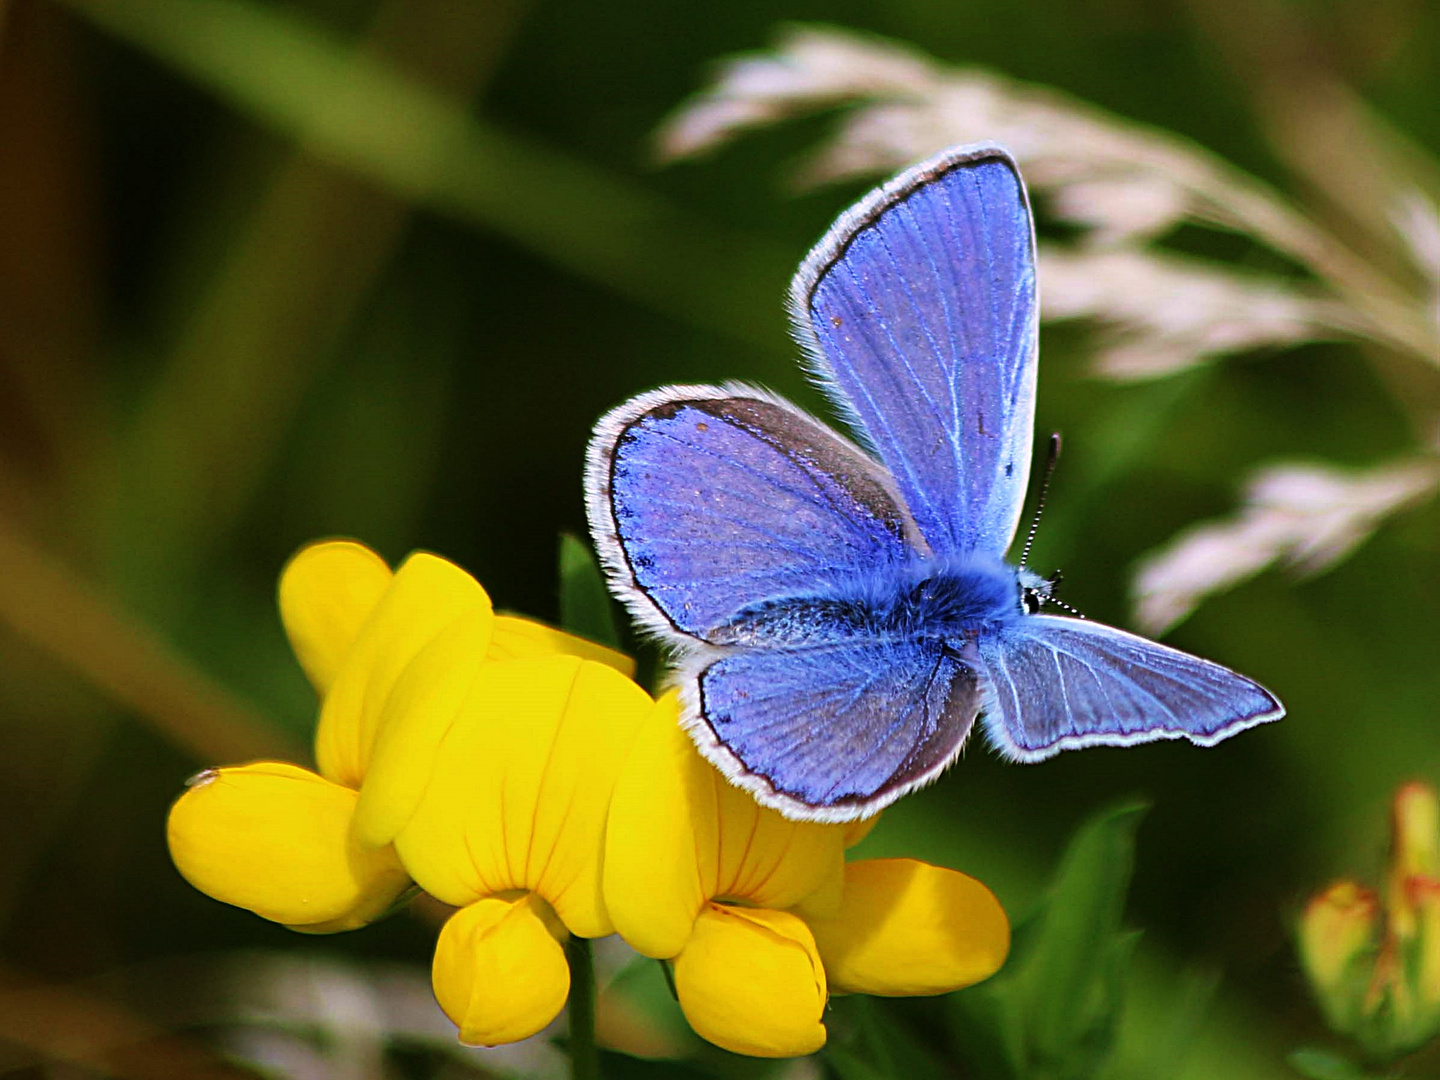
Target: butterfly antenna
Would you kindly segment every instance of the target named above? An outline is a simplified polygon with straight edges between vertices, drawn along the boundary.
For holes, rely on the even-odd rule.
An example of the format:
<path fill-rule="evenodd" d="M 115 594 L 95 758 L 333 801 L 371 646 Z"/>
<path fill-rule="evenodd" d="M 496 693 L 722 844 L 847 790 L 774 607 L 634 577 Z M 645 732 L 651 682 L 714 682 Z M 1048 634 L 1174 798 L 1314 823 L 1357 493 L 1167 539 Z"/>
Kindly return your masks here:
<path fill-rule="evenodd" d="M 1073 606 L 1052 596 L 1046 596 L 1044 603 L 1057 606 L 1073 616 L 1080 619 L 1086 619 L 1085 615 Z"/>
<path fill-rule="evenodd" d="M 1061 446 L 1061 438 L 1059 432 L 1054 432 L 1050 438 L 1047 462 L 1044 472 L 1036 506 L 1018 565 L 1023 568 L 1028 565 L 1028 557 L 1034 542 L 1043 511 L 1051 479 L 1057 464 Z"/>

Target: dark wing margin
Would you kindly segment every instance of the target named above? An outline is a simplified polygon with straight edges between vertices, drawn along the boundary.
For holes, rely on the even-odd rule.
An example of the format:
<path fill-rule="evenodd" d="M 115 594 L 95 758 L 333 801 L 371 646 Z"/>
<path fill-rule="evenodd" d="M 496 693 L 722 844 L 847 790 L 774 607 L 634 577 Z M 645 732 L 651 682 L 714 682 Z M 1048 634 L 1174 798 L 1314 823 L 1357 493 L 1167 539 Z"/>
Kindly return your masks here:
<path fill-rule="evenodd" d="M 684 720 L 700 751 L 735 784 L 750 791 L 758 801 L 793 819 L 832 822 L 868 818 L 908 792 L 933 780 L 958 757 L 985 695 L 977 670 L 937 640 L 854 640 L 798 649 L 736 648 L 696 659 L 680 677 Z"/>
<path fill-rule="evenodd" d="M 864 452 L 795 406 L 747 386 L 672 386 L 636 398 L 600 419 L 587 453 L 587 507 L 591 530 L 612 588 L 645 627 L 680 647 L 701 640 L 747 604 L 810 592 L 833 576 L 899 562 L 925 546 L 888 475 Z"/>
<path fill-rule="evenodd" d="M 794 331 L 819 382 L 859 435 L 894 475 L 898 488 L 931 547 L 938 553 L 977 551 L 1003 557 L 1013 538 L 1022 508 L 1031 457 L 1036 387 L 1038 324 L 1033 227 L 1025 187 L 1009 154 L 993 144 L 954 148 L 894 178 L 844 214 L 804 261 L 791 286 L 789 304 Z"/>
<path fill-rule="evenodd" d="M 1253 725 L 1281 718 L 1285 710 L 1277 698 L 1258 683 L 1223 666 L 1096 622 L 1037 614 L 1016 620 L 1000 632 L 979 638 L 979 653 L 994 696 L 986 705 L 985 725 L 988 738 L 1005 756 L 1022 761 L 1038 761 L 1062 750 L 1099 745 L 1124 746 L 1161 739 L 1184 738 L 1201 745 L 1212 745 Z"/>

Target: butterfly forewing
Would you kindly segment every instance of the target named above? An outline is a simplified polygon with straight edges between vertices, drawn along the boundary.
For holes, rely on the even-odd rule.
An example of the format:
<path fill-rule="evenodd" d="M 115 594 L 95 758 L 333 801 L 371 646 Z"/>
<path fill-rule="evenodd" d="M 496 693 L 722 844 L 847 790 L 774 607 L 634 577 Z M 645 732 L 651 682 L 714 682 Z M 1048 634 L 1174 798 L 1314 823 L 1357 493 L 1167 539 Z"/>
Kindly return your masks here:
<path fill-rule="evenodd" d="M 736 387 L 674 387 L 638 398 L 603 419 L 589 453 L 591 525 L 614 586 L 651 628 L 703 640 L 746 606 L 778 596 L 802 595 L 839 574 L 900 563 L 921 540 L 885 473 L 865 454 L 811 417 L 776 399 Z"/>
<path fill-rule="evenodd" d="M 993 688 L 994 701 L 985 718 L 988 737 L 1005 754 L 1023 760 L 1038 760 L 1064 749 L 1093 745 L 1127 745 L 1164 738 L 1184 738 L 1207 746 L 1245 728 L 1284 715 L 1279 700 L 1257 683 L 1222 666 L 1099 623 L 1061 617 L 1036 615 L 1016 620 L 1001 631 L 981 638 L 978 649 Z"/>
<path fill-rule="evenodd" d="M 1025 190 L 1011 158 L 997 147 L 955 150 L 896 178 L 844 215 L 805 261 L 791 288 L 791 306 L 797 332 L 828 392 L 885 463 L 930 546 L 940 553 L 969 552 L 1003 555 L 1015 534 L 1027 482 L 1033 429 L 1038 331 L 1033 232 Z"/>

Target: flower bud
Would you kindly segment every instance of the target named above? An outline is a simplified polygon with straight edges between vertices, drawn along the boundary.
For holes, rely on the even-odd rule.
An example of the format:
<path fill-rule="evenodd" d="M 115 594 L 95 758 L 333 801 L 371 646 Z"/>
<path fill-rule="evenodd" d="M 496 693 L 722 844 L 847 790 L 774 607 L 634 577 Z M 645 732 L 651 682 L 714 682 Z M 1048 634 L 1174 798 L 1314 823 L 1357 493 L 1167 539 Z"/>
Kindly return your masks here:
<path fill-rule="evenodd" d="M 1434 789 L 1422 782 L 1413 781 L 1401 787 L 1395 795 L 1392 812 L 1392 846 L 1387 895 L 1392 933 L 1402 941 L 1408 941 L 1416 932 L 1416 913 L 1412 904 L 1408 882 L 1413 877 L 1440 878 L 1440 802 Z"/>
<path fill-rule="evenodd" d="M 1313 990 L 1330 1023 L 1339 1032 L 1352 1033 L 1366 1010 L 1367 989 L 1370 983 L 1370 961 L 1374 954 L 1378 930 L 1379 903 L 1375 894 L 1352 881 L 1341 879 L 1310 900 L 1302 915 L 1299 926 L 1299 953 Z"/>

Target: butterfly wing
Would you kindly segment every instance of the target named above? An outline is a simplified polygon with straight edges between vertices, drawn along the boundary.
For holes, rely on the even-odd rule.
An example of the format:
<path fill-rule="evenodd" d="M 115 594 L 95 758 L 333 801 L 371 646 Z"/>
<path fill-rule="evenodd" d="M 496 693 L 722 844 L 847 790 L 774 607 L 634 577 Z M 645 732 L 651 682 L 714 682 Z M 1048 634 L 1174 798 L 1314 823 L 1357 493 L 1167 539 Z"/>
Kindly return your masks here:
<path fill-rule="evenodd" d="M 976 668 L 935 640 L 890 641 L 861 638 L 805 648 L 739 648 L 695 659 L 681 681 L 688 726 L 699 747 L 733 782 L 753 793 L 757 800 L 793 818 L 824 821 L 852 820 L 872 815 L 907 792 L 930 781 L 956 758 L 979 710 L 983 694 Z"/>
<path fill-rule="evenodd" d="M 812 592 L 837 574 L 898 563 L 925 544 L 888 477 L 872 459 L 823 424 L 789 404 L 747 387 L 671 387 L 638 397 L 604 417 L 598 425 L 587 458 L 587 501 L 592 532 L 614 590 L 643 624 L 681 647 L 705 640 L 743 607 L 769 599 Z"/>
<path fill-rule="evenodd" d="M 1065 749 L 1099 745 L 1125 746 L 1165 738 L 1181 738 L 1209 746 L 1245 728 L 1284 716 L 1284 707 L 1265 687 L 1220 665 L 1096 622 L 1037 614 L 1017 619 L 995 633 L 980 636 L 978 650 L 994 694 L 986 705 L 985 727 L 991 741 L 1006 755 L 1022 761 L 1037 761 Z"/>
<path fill-rule="evenodd" d="M 1025 190 L 1012 158 L 997 146 L 955 148 L 898 176 L 845 213 L 804 262 L 791 287 L 790 306 L 795 332 L 824 388 L 889 470 L 921 531 L 937 553 L 980 551 L 1001 557 L 1014 537 L 1027 484 L 1034 422 L 1038 331 L 1033 229 Z"/>

